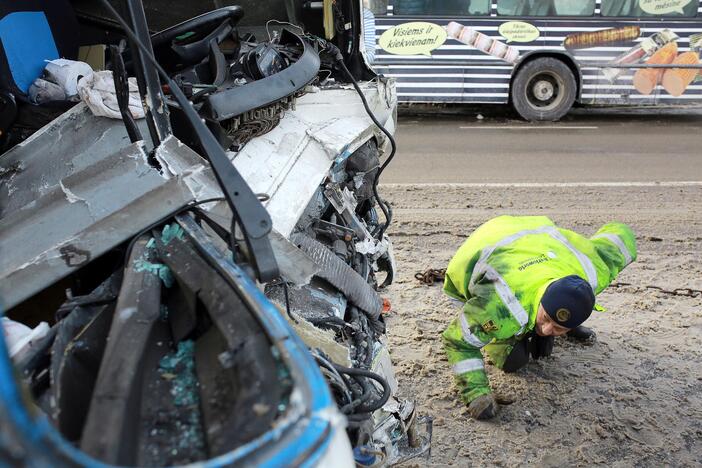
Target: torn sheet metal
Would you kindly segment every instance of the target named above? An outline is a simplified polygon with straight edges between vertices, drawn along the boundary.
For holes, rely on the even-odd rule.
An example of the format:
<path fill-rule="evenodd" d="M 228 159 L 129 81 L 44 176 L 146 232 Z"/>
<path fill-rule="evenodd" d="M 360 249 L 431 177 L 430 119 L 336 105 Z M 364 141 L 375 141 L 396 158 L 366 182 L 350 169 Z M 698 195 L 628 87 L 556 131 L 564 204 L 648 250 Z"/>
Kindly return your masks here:
<path fill-rule="evenodd" d="M 354 89 L 324 89 L 320 92 L 305 94 L 298 99 L 294 110 L 287 111 L 278 126 L 268 133 L 252 140 L 238 153 L 228 153 L 234 164 L 255 192 L 267 194 L 271 199 L 264 203 L 273 220 L 274 228 L 285 237 L 289 237 L 315 192 L 329 174 L 331 167 L 351 154 L 369 139 L 374 138 L 384 141 L 384 137 L 368 117 Z M 366 83 L 361 85 L 371 108 L 381 123 L 393 120 L 394 101 L 386 102 L 384 89 L 393 85 L 379 86 L 375 83 Z"/>
<path fill-rule="evenodd" d="M 282 278 L 287 281 L 297 286 L 308 284 L 314 275 L 318 273 L 319 268 L 309 255 L 308 255 L 279 233 L 273 230 L 269 236 Z"/>
<path fill-rule="evenodd" d="M 356 215 L 355 211 L 357 204 L 354 194 L 345 187 L 342 189 L 340 184 L 329 184 L 325 185 L 325 196 L 344 220 L 347 225 L 351 227 L 360 239 L 365 239 L 372 238 L 366 227 Z"/>
<path fill-rule="evenodd" d="M 200 200 L 223 197 L 221 190 L 209 165 L 197 154 L 173 136 L 168 136 L 155 151 L 155 156 L 162 169 L 162 175 L 166 178 L 181 178 L 187 186 L 195 199 Z"/>
<path fill-rule="evenodd" d="M 13 212 L 38 200 L 70 174 L 77 173 L 105 158 L 119 149 L 127 147 L 130 141 L 122 123 L 107 119 L 99 119 L 94 117 L 84 104 L 78 104 L 21 143 L 2 155 L 0 159 L 0 218 L 4 218 L 8 212 Z M 133 157 L 146 157 L 142 154 L 134 154 Z"/>
<path fill-rule="evenodd" d="M 166 178 L 150 165 L 140 144 L 130 144 L 121 122 L 92 116 L 84 106 L 77 106 L 24 143 L 14 148 L 0 158 L 0 167 L 16 167 L 12 174 L 4 173 L 0 199 L 2 206 L 0 222 L 0 237 L 3 254 L 0 258 L 0 298 L 3 307 L 9 309 L 128 239 L 158 220 L 199 197 L 219 193 L 216 185 L 209 185 L 206 168 L 197 154 L 174 139 L 165 142 L 159 152 L 180 167 L 180 175 Z"/>
<path fill-rule="evenodd" d="M 308 285 L 301 287 L 285 287 L 282 283 L 267 284 L 264 290 L 267 297 L 282 308 L 287 309 L 290 313 L 300 317 L 312 323 L 320 323 L 328 320 L 343 319 L 345 314 L 348 302 L 345 296 L 336 289 L 329 287 L 328 283 L 322 280 L 315 279 Z"/>
<path fill-rule="evenodd" d="M 150 165 L 140 143 L 131 144 L 121 122 L 94 117 L 84 105 L 79 104 L 0 158 L 0 232 L 3 254 L 0 258 L 0 297 L 5 308 L 10 308 L 131 237 L 153 222 L 194 200 L 220 196 L 219 188 L 209 168 L 200 157 L 173 137 L 166 139 L 155 155 L 164 170 L 162 175 Z M 301 96 L 295 110 L 287 113 L 278 127 L 269 133 L 252 141 L 239 153 L 229 153 L 234 163 L 255 192 L 267 194 L 270 198 L 265 204 L 281 237 L 288 237 L 314 194 L 339 156 L 351 153 L 377 132 L 353 90 L 333 89 Z M 373 83 L 363 89 L 380 121 L 392 120 L 392 110 Z M 291 262 L 286 275 L 297 284 L 305 283 L 316 269 L 313 263 L 304 262 L 309 267 L 295 273 L 295 264 Z M 276 257 L 288 257 L 291 246 L 279 238 Z"/>

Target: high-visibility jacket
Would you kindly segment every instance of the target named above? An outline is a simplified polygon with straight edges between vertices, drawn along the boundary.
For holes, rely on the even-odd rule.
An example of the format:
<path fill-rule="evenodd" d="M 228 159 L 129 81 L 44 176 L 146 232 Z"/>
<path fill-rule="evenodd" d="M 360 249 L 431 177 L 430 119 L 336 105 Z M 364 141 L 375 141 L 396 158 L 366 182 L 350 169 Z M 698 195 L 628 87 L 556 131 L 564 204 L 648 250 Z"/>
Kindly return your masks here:
<path fill-rule="evenodd" d="M 464 302 L 463 310 L 442 334 L 445 349 L 457 380 L 462 399 L 468 404 L 480 395 L 491 393 L 480 349 L 485 347 L 495 365 L 501 367 L 513 343 L 530 333 L 534 328 L 537 313 L 544 291 L 554 281 L 570 275 L 577 275 L 589 282 L 596 295 L 611 283 L 622 269 L 636 259 L 636 241 L 633 232 L 627 225 L 620 223 L 605 224 L 592 238 L 588 239 L 572 231 L 558 228 L 549 218 L 541 216 L 501 216 L 484 223 L 466 240 L 449 263 L 446 272 L 444 290 L 449 296 Z M 490 348 L 498 351 L 490 354 Z"/>

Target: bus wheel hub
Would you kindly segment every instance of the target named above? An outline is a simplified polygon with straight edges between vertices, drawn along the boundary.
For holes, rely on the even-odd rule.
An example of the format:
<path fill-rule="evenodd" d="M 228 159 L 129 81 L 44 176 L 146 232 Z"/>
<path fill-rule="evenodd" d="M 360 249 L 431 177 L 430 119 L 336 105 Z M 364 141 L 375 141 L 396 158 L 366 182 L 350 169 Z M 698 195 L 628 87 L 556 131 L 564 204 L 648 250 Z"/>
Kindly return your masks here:
<path fill-rule="evenodd" d="M 543 101 L 547 101 L 551 99 L 554 95 L 555 91 L 554 87 L 552 83 L 546 80 L 541 80 L 536 82 L 533 89 L 534 95 L 538 100 Z"/>

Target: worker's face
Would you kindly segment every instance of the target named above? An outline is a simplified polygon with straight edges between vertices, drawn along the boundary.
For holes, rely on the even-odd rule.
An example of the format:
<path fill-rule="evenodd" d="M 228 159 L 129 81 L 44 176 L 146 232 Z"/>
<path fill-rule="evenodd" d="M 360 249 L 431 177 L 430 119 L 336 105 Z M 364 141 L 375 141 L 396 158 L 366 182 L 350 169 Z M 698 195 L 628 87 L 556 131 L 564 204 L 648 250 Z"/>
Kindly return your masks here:
<path fill-rule="evenodd" d="M 535 328 L 537 334 L 541 336 L 561 336 L 567 333 L 571 329 L 569 329 L 557 324 L 548 314 L 545 310 L 542 305 L 539 305 L 539 309 L 537 313 Z"/>

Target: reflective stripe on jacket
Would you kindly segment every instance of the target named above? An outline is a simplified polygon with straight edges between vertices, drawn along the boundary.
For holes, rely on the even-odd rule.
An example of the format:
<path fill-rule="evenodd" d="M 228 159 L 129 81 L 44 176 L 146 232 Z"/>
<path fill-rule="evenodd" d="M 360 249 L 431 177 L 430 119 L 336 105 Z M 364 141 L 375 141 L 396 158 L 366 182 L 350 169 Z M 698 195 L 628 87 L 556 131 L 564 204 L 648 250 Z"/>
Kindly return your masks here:
<path fill-rule="evenodd" d="M 467 402 L 491 391 L 482 364 L 481 348 L 489 343 L 508 343 L 519 339 L 533 330 L 537 311 L 545 289 L 555 280 L 575 274 L 589 282 L 595 294 L 606 288 L 616 277 L 621 270 L 636 259 L 636 243 L 634 234 L 627 225 L 620 223 L 605 224 L 590 240 L 570 230 L 559 229 L 549 218 L 541 216 L 499 216 L 482 225 L 466 240 L 449 263 L 446 273 L 444 291 L 452 297 L 464 302 L 463 310 L 442 335 L 450 363 L 455 371 L 463 399 Z"/>

